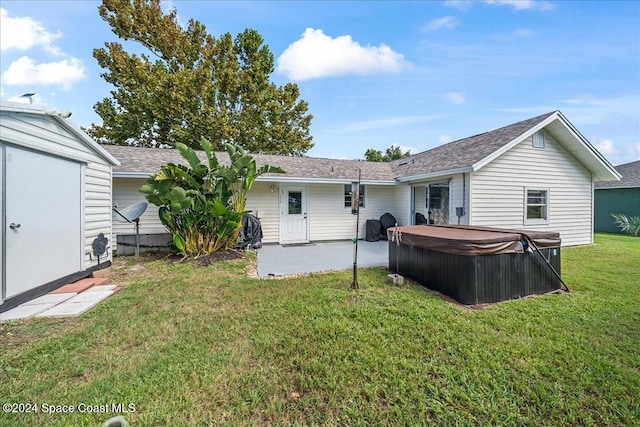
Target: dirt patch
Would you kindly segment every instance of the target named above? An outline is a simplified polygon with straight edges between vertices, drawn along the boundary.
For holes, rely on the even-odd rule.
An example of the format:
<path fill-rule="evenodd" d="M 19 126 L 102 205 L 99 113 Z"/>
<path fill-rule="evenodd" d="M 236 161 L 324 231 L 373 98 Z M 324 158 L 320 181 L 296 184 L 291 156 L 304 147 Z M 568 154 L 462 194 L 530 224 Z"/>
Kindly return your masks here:
<path fill-rule="evenodd" d="M 235 260 L 240 259 L 244 257 L 244 253 L 238 250 L 230 249 L 230 250 L 214 252 L 207 255 L 202 256 L 194 258 L 187 258 L 182 262 L 190 262 L 196 267 L 206 267 L 218 262 Z"/>

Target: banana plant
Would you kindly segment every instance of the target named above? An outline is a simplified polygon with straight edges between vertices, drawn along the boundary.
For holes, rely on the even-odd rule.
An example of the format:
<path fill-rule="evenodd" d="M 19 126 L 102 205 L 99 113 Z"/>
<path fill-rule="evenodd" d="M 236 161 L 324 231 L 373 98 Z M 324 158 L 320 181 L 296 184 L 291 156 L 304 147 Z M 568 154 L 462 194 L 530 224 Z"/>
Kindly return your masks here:
<path fill-rule="evenodd" d="M 176 148 L 189 166 L 170 163 L 163 165 L 158 173 L 151 175 L 140 189 L 149 202 L 159 207 L 159 219 L 171 234 L 173 248 L 184 256 L 198 256 L 233 247 L 237 242 L 242 217 L 246 212 L 246 197 L 256 178 L 266 173 L 284 173 L 283 169 L 268 165 L 258 167 L 252 156 L 239 146 L 232 144 L 225 144 L 225 149 L 230 159 L 230 165 L 220 163 L 210 143 L 203 139 L 200 143 L 206 157 L 205 164 L 193 149 L 181 143 L 176 144 Z"/>

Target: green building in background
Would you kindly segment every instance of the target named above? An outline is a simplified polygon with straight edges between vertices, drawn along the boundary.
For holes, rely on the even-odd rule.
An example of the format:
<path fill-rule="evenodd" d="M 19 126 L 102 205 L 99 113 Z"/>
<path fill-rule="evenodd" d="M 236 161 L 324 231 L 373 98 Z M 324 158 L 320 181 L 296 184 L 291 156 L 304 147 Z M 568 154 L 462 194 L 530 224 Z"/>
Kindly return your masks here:
<path fill-rule="evenodd" d="M 621 180 L 616 182 L 596 182 L 595 184 L 594 230 L 597 232 L 622 233 L 620 229 L 615 223 L 610 214 L 624 214 L 628 216 L 640 216 L 640 160 L 616 166 L 616 169 L 621 176 Z"/>

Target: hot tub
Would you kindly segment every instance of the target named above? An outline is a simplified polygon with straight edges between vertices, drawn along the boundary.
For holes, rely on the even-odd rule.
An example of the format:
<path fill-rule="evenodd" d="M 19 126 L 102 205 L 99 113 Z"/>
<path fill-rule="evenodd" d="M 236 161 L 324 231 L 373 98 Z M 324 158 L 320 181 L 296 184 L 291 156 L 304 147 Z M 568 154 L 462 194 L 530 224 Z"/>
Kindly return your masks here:
<path fill-rule="evenodd" d="M 552 232 L 526 231 L 485 227 L 448 225 L 441 226 L 418 225 L 389 228 L 389 269 L 416 281 L 424 286 L 453 298 L 461 303 L 469 305 L 496 302 L 555 291 L 563 285 L 560 279 L 560 233 Z M 393 240 L 393 234 L 396 230 L 401 234 L 400 244 Z M 532 250 L 534 245 L 539 251 Z"/>

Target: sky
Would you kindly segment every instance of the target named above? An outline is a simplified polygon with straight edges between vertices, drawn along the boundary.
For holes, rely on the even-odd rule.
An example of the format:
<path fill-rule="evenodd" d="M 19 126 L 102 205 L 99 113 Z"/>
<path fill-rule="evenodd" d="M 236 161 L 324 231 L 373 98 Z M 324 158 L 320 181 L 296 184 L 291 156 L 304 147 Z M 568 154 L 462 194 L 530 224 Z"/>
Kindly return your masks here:
<path fill-rule="evenodd" d="M 314 118 L 310 130 L 315 145 L 306 155 L 318 157 L 360 159 L 369 147 L 383 151 L 392 144 L 415 153 L 558 109 L 614 166 L 640 159 L 640 1 L 574 1 L 490 0 L 313 2 L 309 1 L 163 1 L 163 10 L 176 9 L 182 26 L 192 18 L 205 24 L 209 33 L 217 37 L 227 32 L 234 35 L 248 27 L 259 31 L 275 57 L 275 70 L 271 77 L 276 84 L 296 83 Z M 100 77 L 102 70 L 92 56 L 93 50 L 118 39 L 98 14 L 98 1 L 23 1 L 1 0 L 0 5 L 0 98 L 7 101 L 28 92 L 37 92 L 36 102 L 73 113 L 71 120 L 85 128 L 102 120 L 92 109 L 113 88 Z"/>

